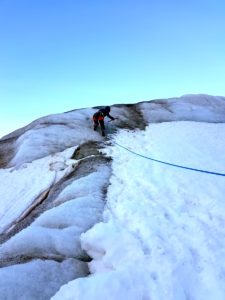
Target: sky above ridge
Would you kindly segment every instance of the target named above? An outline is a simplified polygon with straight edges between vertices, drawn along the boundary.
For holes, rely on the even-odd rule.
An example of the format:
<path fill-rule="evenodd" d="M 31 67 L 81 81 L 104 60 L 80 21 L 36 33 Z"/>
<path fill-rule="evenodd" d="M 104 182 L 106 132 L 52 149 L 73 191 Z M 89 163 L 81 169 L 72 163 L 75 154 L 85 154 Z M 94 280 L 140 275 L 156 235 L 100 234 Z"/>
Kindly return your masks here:
<path fill-rule="evenodd" d="M 139 0 L 108 1 L 98 0 L 93 1 L 51 0 L 0 0 L 0 88 L 1 110 L 0 136 L 18 128 L 41 116 L 71 110 L 77 108 L 120 103 L 131 103 L 158 98 L 167 98 L 192 93 L 201 93 L 225 96 L 224 78 L 225 74 L 225 28 L 224 24 L 225 2 L 221 0 L 173 1 L 163 0 L 155 1 Z"/>

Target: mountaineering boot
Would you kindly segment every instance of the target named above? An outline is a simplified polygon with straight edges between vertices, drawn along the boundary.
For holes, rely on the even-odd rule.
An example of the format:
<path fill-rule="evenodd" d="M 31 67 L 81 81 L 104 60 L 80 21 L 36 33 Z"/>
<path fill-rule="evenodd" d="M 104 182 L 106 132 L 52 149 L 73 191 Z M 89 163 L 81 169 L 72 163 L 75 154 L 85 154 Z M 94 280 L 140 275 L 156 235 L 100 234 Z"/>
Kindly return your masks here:
<path fill-rule="evenodd" d="M 105 136 L 105 132 L 106 131 L 102 130 L 102 136 Z"/>
<path fill-rule="evenodd" d="M 94 130 L 95 131 L 96 131 L 98 126 L 96 125 L 95 124 L 93 128 Z"/>

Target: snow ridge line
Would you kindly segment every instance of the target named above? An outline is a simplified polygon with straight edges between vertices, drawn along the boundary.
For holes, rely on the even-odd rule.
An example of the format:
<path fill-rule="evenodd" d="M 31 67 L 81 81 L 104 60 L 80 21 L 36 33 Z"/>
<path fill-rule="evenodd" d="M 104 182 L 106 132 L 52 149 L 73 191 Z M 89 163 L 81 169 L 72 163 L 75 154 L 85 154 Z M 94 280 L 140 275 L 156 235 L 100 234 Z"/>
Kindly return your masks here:
<path fill-rule="evenodd" d="M 214 175 L 221 176 L 225 176 L 225 173 L 214 172 L 200 169 L 193 168 L 191 167 L 183 166 L 175 164 L 174 164 L 167 162 L 155 159 L 154 158 L 143 155 L 129 149 L 121 145 L 116 142 L 113 143 L 118 146 L 135 155 L 152 161 L 167 165 L 171 166 L 188 170 L 204 173 Z"/>

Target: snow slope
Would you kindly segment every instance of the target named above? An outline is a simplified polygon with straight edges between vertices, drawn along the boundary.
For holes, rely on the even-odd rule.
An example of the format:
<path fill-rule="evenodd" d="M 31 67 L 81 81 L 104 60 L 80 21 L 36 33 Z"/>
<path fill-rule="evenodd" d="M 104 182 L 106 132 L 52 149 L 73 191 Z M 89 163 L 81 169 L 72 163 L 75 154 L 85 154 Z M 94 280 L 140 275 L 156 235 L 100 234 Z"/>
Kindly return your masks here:
<path fill-rule="evenodd" d="M 92 130 L 91 116 L 96 109 L 89 108 L 41 118 L 1 139 L 0 144 L 0 291 L 1 299 L 89 299 L 143 299 L 204 300 L 225 299 L 224 228 L 225 221 L 224 212 L 224 177 L 195 172 L 157 163 L 129 152 L 118 145 L 124 146 L 142 155 L 184 166 L 216 172 L 225 173 L 225 156 L 224 152 L 225 130 L 225 98 L 202 95 L 186 95 L 185 97 L 139 103 L 135 105 L 116 105 L 112 107 L 112 115 L 119 118 L 113 122 L 106 122 L 108 136 L 106 140 Z"/>
<path fill-rule="evenodd" d="M 113 157 L 113 173 L 110 182 L 103 222 L 96 225 L 82 236 L 82 247 L 94 259 L 88 264 L 92 275 L 83 279 L 78 279 L 61 288 L 53 299 L 86 299 L 90 300 L 99 299 L 158 299 L 196 299 L 200 300 L 225 299 L 225 264 L 224 260 L 225 252 L 225 218 L 224 214 L 225 208 L 224 196 L 225 192 L 225 177 L 205 174 L 192 171 L 179 169 L 159 164 L 132 154 L 114 144 L 106 150 L 107 154 Z M 158 159 L 197 168 L 206 169 L 217 172 L 225 172 L 225 156 L 224 152 L 225 130 L 225 124 L 212 124 L 192 122 L 173 122 L 150 125 L 145 132 L 136 132 L 122 131 L 114 138 L 115 142 L 146 156 L 152 156 Z"/>

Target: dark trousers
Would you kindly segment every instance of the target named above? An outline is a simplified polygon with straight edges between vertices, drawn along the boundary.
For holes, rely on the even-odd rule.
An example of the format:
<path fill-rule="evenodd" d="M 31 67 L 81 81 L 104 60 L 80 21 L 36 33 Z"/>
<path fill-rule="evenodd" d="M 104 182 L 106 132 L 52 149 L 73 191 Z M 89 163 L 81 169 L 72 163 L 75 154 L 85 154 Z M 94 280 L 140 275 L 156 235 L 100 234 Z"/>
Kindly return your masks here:
<path fill-rule="evenodd" d="M 101 130 L 101 131 L 105 131 L 105 129 L 104 120 L 94 120 L 94 130 L 96 130 L 100 124 Z"/>

